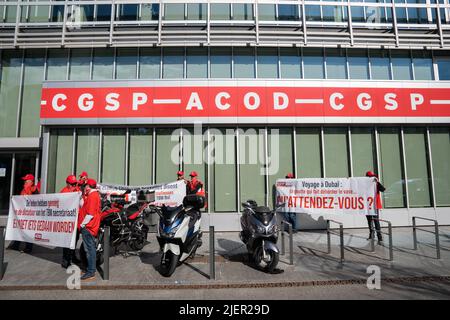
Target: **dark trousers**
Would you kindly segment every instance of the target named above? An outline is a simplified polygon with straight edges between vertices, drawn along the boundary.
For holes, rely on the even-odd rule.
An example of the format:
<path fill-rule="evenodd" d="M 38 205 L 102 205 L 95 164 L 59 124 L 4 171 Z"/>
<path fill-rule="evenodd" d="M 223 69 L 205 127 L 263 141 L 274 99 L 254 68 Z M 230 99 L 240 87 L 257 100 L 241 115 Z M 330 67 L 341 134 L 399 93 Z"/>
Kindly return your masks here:
<path fill-rule="evenodd" d="M 24 251 L 27 252 L 31 252 L 33 248 L 33 243 L 18 241 L 14 241 L 10 244 L 10 248 L 14 250 L 19 250 L 22 243 L 25 243 L 25 247 Z"/>
<path fill-rule="evenodd" d="M 75 256 L 75 249 L 65 248 L 63 248 L 63 255 L 62 262 L 65 264 L 70 264 Z M 76 233 L 76 237 L 75 248 L 76 246 L 80 235 L 78 231 Z"/>
<path fill-rule="evenodd" d="M 368 222 L 369 232 L 370 232 L 369 237 L 370 238 L 372 238 L 374 235 L 374 228 L 376 231 L 378 240 L 382 241 L 382 237 L 380 224 L 378 218 L 379 217 L 378 214 L 375 216 L 371 215 L 367 215 L 366 217 Z"/>
<path fill-rule="evenodd" d="M 83 242 L 84 247 L 86 252 L 87 266 L 87 273 L 91 275 L 94 275 L 96 270 L 96 245 L 94 236 L 85 228 L 82 228 L 81 231 Z"/>

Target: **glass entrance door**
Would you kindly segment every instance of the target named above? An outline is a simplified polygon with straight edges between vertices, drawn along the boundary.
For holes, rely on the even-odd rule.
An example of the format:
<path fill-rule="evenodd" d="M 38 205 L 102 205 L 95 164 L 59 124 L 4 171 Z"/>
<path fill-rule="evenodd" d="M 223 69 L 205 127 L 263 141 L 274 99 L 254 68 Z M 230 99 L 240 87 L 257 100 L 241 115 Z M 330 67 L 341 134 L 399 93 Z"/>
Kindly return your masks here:
<path fill-rule="evenodd" d="M 6 215 L 8 212 L 10 197 L 12 165 L 12 154 L 0 154 L 0 215 Z"/>

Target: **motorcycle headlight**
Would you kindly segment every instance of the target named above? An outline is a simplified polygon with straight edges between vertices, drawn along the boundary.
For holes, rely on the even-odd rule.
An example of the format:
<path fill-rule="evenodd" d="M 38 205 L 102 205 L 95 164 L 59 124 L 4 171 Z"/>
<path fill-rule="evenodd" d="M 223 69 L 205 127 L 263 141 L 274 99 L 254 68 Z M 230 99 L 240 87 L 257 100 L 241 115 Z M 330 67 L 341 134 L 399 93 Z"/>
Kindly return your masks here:
<path fill-rule="evenodd" d="M 265 233 L 266 229 L 264 227 L 260 226 L 257 227 L 257 232 L 260 233 Z"/>
<path fill-rule="evenodd" d="M 179 225 L 169 230 L 165 230 L 163 229 L 161 233 L 162 236 L 170 238 L 173 238 L 178 230 L 180 226 Z"/>
<path fill-rule="evenodd" d="M 278 224 L 277 226 L 276 224 L 272 226 L 270 230 L 271 233 L 275 233 L 279 231 L 279 229 Z"/>

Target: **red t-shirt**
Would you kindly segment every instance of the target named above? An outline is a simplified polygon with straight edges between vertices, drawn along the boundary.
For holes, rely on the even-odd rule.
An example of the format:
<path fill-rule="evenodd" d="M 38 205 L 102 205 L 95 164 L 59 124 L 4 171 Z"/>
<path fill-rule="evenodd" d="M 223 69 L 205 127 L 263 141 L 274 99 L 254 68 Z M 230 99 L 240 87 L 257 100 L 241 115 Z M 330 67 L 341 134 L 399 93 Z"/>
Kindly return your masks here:
<path fill-rule="evenodd" d="M 77 190 L 73 187 L 67 187 L 67 186 L 63 188 L 60 191 L 60 193 L 67 193 L 72 192 L 76 192 L 79 190 Z"/>
<path fill-rule="evenodd" d="M 87 214 L 94 216 L 86 226 L 86 229 L 96 238 L 100 224 L 101 218 L 101 208 L 100 210 L 101 203 L 100 196 L 97 190 L 92 190 L 85 198 L 83 206 L 80 211 L 78 219 L 78 228 L 80 229 L 81 224 Z"/>
<path fill-rule="evenodd" d="M 25 181 L 24 186 L 20 194 L 21 195 L 27 195 L 38 194 L 39 192 L 36 186 L 31 182 L 26 182 Z"/>

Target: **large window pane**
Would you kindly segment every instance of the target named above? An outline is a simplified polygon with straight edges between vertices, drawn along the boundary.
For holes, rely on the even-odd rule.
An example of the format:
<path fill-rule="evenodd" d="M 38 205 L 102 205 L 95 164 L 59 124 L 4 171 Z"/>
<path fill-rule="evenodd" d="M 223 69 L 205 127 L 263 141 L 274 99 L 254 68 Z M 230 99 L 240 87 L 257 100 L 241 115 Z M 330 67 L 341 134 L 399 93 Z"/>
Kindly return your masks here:
<path fill-rule="evenodd" d="M 390 61 L 389 57 L 388 52 L 384 51 L 379 51 L 371 50 L 370 53 L 371 79 L 376 80 L 391 80 L 390 65 Z"/>
<path fill-rule="evenodd" d="M 95 48 L 94 51 L 92 78 L 94 80 L 107 80 L 113 78 L 113 70 L 114 52 L 112 49 L 104 48 Z"/>
<path fill-rule="evenodd" d="M 277 48 L 261 48 L 257 50 L 258 78 L 278 78 L 278 52 Z"/>
<path fill-rule="evenodd" d="M 380 172 L 381 183 L 385 186 L 386 190 L 382 195 L 384 204 L 383 207 L 390 208 L 401 207 L 405 207 L 405 197 L 404 180 L 402 172 L 402 165 L 400 132 L 399 128 L 379 128 L 379 149 L 380 167 L 379 174 Z"/>
<path fill-rule="evenodd" d="M 164 19 L 167 20 L 184 20 L 184 10 L 185 4 L 171 3 L 169 4 L 165 4 L 164 11 Z"/>
<path fill-rule="evenodd" d="M 210 78 L 231 78 L 232 62 L 232 55 L 231 48 L 227 48 L 223 47 L 224 48 L 210 48 Z"/>
<path fill-rule="evenodd" d="M 139 6 L 138 4 L 122 4 L 117 6 L 117 11 L 118 9 L 117 16 L 119 21 L 134 21 L 138 20 L 138 16 Z"/>
<path fill-rule="evenodd" d="M 64 6 L 62 5 L 53 5 L 55 6 L 51 6 L 52 13 L 51 14 L 51 21 L 54 22 L 63 22 L 64 20 Z"/>
<path fill-rule="evenodd" d="M 129 129 L 129 178 L 128 185 L 148 185 L 152 183 L 153 143 L 152 129 L 148 128 Z"/>
<path fill-rule="evenodd" d="M 231 18 L 231 8 L 230 4 L 226 3 L 211 3 L 210 8 L 211 12 L 210 15 L 210 19 L 213 20 L 230 20 Z"/>
<path fill-rule="evenodd" d="M 187 69 L 186 71 L 187 73 L 186 78 L 207 78 L 208 54 L 207 48 L 187 48 L 186 59 Z"/>
<path fill-rule="evenodd" d="M 358 177 L 364 176 L 367 171 L 377 172 L 376 168 L 375 145 L 373 130 L 372 128 L 360 128 L 354 127 L 351 131 L 352 156 L 353 172 L 353 176 Z"/>
<path fill-rule="evenodd" d="M 346 59 L 344 50 L 334 50 L 330 49 L 326 51 L 326 61 L 327 79 L 347 79 L 346 72 Z"/>
<path fill-rule="evenodd" d="M 90 71 L 91 53 L 91 49 L 72 49 L 71 52 L 70 65 L 69 80 L 90 80 Z"/>
<path fill-rule="evenodd" d="M 183 169 L 185 173 L 185 177 L 188 178 L 190 172 L 195 171 L 197 172 L 198 176 L 197 178 L 203 182 L 205 189 L 206 189 L 207 185 L 208 178 L 206 174 L 206 162 L 203 160 L 206 158 L 204 152 L 207 143 L 203 139 L 203 132 L 200 127 L 196 129 L 191 128 L 183 129 Z M 204 192 L 209 190 L 203 190 Z"/>
<path fill-rule="evenodd" d="M 156 129 L 156 162 L 155 166 L 156 178 L 156 183 L 165 183 L 172 182 L 176 180 L 176 173 L 179 169 L 180 143 L 179 138 L 180 134 L 180 130 L 172 129 Z"/>
<path fill-rule="evenodd" d="M 138 56 L 138 48 L 117 48 L 116 67 L 116 79 L 136 79 L 137 64 Z"/>
<path fill-rule="evenodd" d="M 139 69 L 140 67 L 139 76 L 140 79 L 159 79 L 160 77 L 161 54 L 161 50 L 158 48 L 140 48 L 139 65 Z"/>
<path fill-rule="evenodd" d="M 431 205 L 428 170 L 426 135 L 425 128 L 404 128 L 405 150 L 405 154 L 408 183 L 408 187 L 409 205 L 412 207 L 424 207 L 431 206 Z"/>
<path fill-rule="evenodd" d="M 235 3 L 232 4 L 233 12 L 233 20 L 252 20 L 254 19 L 253 10 L 253 4 Z"/>
<path fill-rule="evenodd" d="M 214 212 L 229 212 L 238 211 L 236 206 L 237 200 L 236 146 L 235 129 L 228 129 L 222 128 L 220 129 L 214 129 L 210 130 L 210 158 L 212 156 L 210 169 L 211 175 L 211 180 L 210 182 L 213 190 L 210 190 L 210 198 L 212 202 L 212 206 L 211 210 Z"/>
<path fill-rule="evenodd" d="M 234 48 L 234 78 L 255 78 L 255 53 L 253 48 Z"/>
<path fill-rule="evenodd" d="M 65 180 L 68 175 L 72 173 L 72 162 L 73 140 L 73 129 L 61 129 L 59 130 L 52 130 L 50 135 L 49 148 L 49 157 L 47 183 L 47 192 L 50 193 L 58 192 L 66 185 Z"/>
<path fill-rule="evenodd" d="M 344 8 L 341 6 L 322 6 L 322 11 L 323 21 L 336 22 L 343 22 L 347 20 L 346 17 L 345 12 L 346 8 L 342 9 Z"/>
<path fill-rule="evenodd" d="M 321 15 L 320 5 L 306 5 L 305 8 L 306 21 L 320 21 L 322 20 Z"/>
<path fill-rule="evenodd" d="M 13 5 L 11 5 L 5 6 L 5 22 L 10 23 L 15 23 L 16 21 L 17 5 L 15 4 Z M 8 0 L 8 2 L 12 2 L 14 0 Z"/>
<path fill-rule="evenodd" d="M 414 53 L 413 51 L 413 56 L 414 74 L 415 80 L 434 80 L 433 71 L 433 63 L 430 52 L 420 51 L 415 51 Z"/>
<path fill-rule="evenodd" d="M 327 177 L 350 177 L 349 170 L 348 150 L 347 135 L 347 128 L 324 128 L 325 172 Z"/>
<path fill-rule="evenodd" d="M 3 50 L 2 55 L 2 62 L 0 84 L 0 137 L 16 137 L 17 121 L 17 113 L 19 97 L 21 73 L 22 55 L 22 51 Z"/>
<path fill-rule="evenodd" d="M 276 21 L 276 12 L 275 5 L 273 4 L 259 4 L 258 7 L 258 16 L 259 20 L 264 21 Z"/>
<path fill-rule="evenodd" d="M 315 178 L 323 176 L 322 172 L 321 163 L 321 145 L 320 128 L 313 128 L 304 127 L 296 129 L 296 141 L 297 163 L 297 178 Z"/>
<path fill-rule="evenodd" d="M 183 78 L 184 64 L 184 48 L 164 48 L 163 53 L 163 78 L 176 78 L 180 79 Z"/>
<path fill-rule="evenodd" d="M 367 56 L 367 51 L 363 50 L 349 50 L 348 53 L 349 75 L 350 79 L 369 79 L 369 60 Z"/>
<path fill-rule="evenodd" d="M 88 172 L 89 177 L 99 180 L 98 170 L 99 162 L 99 154 L 100 142 L 99 129 L 93 128 L 87 129 L 77 129 L 76 159 L 76 164 L 75 169 L 77 177 L 84 171 Z"/>
<path fill-rule="evenodd" d="M 206 3 L 189 3 L 187 6 L 187 19 L 190 20 L 206 20 L 207 16 L 207 7 Z"/>
<path fill-rule="evenodd" d="M 295 48 L 280 48 L 280 60 L 281 74 L 281 78 L 288 78 L 297 79 L 302 77 L 301 70 L 301 57 L 299 49 Z"/>
<path fill-rule="evenodd" d="M 296 5 L 291 5 L 279 4 L 278 7 L 278 20 L 281 21 L 298 21 L 299 19 L 299 13 L 298 6 Z"/>
<path fill-rule="evenodd" d="M 68 49 L 48 49 L 47 56 L 47 69 L 46 80 L 66 80 L 67 76 Z"/>
<path fill-rule="evenodd" d="M 151 3 L 145 3 L 141 4 L 141 16 L 140 20 L 145 21 L 151 21 L 158 20 L 159 18 L 159 4 Z"/>
<path fill-rule="evenodd" d="M 450 59 L 439 59 L 437 61 L 439 76 L 439 80 L 450 80 Z"/>
<path fill-rule="evenodd" d="M 111 5 L 97 5 L 97 8 L 96 21 L 110 21 L 111 15 Z"/>
<path fill-rule="evenodd" d="M 240 196 L 241 202 L 251 199 L 256 201 L 260 206 L 265 204 L 265 197 L 266 193 L 265 182 L 265 170 L 264 166 L 265 162 L 264 133 L 264 129 L 259 129 L 249 128 L 247 129 L 239 129 L 239 164 L 240 186 Z"/>
<path fill-rule="evenodd" d="M 41 49 L 36 50 L 27 50 L 25 56 L 22 95 L 22 103 L 20 125 L 20 137 L 35 137 L 39 136 L 40 102 L 41 92 L 44 75 L 45 50 Z"/>
<path fill-rule="evenodd" d="M 22 9 L 22 22 L 27 22 L 26 17 L 26 13 L 28 9 L 28 21 L 32 23 L 47 22 L 49 21 L 49 13 L 50 7 L 46 5 L 42 5 L 38 6 L 34 6 L 23 6 Z"/>
<path fill-rule="evenodd" d="M 433 171 L 436 206 L 450 206 L 450 133 L 449 128 L 430 128 L 430 146 L 431 150 Z"/>
<path fill-rule="evenodd" d="M 124 129 L 103 129 L 103 138 L 102 161 L 102 169 L 101 182 L 105 183 L 120 184 L 125 184 L 125 157 L 126 133 Z"/>
<path fill-rule="evenodd" d="M 304 49 L 303 52 L 304 74 L 304 79 L 324 79 L 324 60 L 323 53 L 322 49 Z"/>
<path fill-rule="evenodd" d="M 391 59 L 393 71 L 393 79 L 396 80 L 411 80 L 413 79 L 412 72 L 412 66 L 411 59 L 408 52 L 405 52 L 391 51 Z"/>
<path fill-rule="evenodd" d="M 9 207 L 10 201 L 10 193 L 12 169 L 12 154 L 0 154 L 0 170 L 4 172 L 0 176 L 0 215 L 7 215 Z"/>

